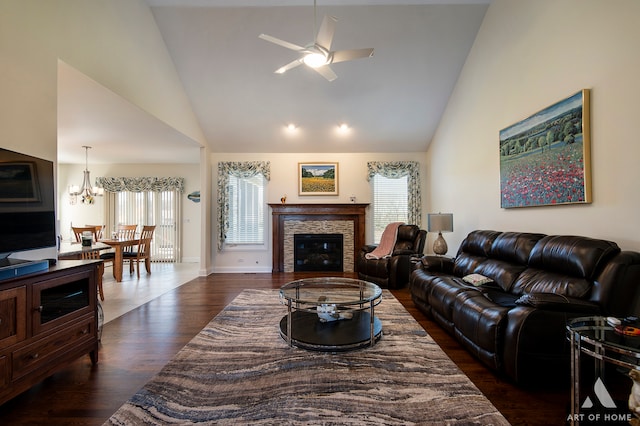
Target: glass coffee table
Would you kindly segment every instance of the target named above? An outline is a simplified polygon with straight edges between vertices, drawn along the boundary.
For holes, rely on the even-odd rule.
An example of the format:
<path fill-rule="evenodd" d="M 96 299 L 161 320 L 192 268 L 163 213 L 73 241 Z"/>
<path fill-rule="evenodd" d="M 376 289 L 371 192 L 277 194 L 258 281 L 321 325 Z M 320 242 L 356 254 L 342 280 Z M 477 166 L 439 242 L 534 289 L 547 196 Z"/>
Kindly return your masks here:
<path fill-rule="evenodd" d="M 283 285 L 280 290 L 281 302 L 289 307 L 287 313 L 280 321 L 280 334 L 289 345 L 311 350 L 332 352 L 352 350 L 375 345 L 382 335 L 382 324 L 375 314 L 375 307 L 382 301 L 382 291 L 378 285 L 365 281 L 339 277 L 318 277 L 296 280 Z"/>

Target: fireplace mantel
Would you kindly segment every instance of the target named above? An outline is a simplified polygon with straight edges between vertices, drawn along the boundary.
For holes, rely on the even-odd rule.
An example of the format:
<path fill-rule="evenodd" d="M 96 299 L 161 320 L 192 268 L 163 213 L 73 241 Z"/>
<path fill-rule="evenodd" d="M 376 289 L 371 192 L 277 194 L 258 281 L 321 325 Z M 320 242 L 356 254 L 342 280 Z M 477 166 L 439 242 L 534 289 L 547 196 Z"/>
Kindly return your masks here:
<path fill-rule="evenodd" d="M 354 256 L 364 244 L 365 240 L 365 224 L 366 210 L 369 204 L 357 204 L 353 203 L 345 204 L 285 204 L 269 203 L 272 210 L 272 225 L 273 257 L 272 272 L 284 272 L 284 222 L 292 220 L 300 221 L 311 220 L 315 221 L 330 220 L 344 220 L 353 222 L 354 232 L 354 245 L 353 250 Z"/>

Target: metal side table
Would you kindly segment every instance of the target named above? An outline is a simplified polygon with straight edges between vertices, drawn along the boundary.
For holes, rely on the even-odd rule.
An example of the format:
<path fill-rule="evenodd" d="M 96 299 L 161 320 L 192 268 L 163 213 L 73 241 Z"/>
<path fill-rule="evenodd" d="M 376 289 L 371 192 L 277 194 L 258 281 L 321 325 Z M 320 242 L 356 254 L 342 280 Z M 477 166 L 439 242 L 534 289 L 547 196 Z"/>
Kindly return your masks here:
<path fill-rule="evenodd" d="M 602 380 L 604 376 L 605 362 L 626 368 L 640 370 L 640 336 L 626 336 L 615 331 L 613 326 L 608 323 L 606 317 L 594 316 L 575 318 L 567 323 L 567 337 L 571 343 L 571 374 L 572 386 L 570 423 L 577 426 L 581 420 L 580 411 L 581 406 L 580 395 L 580 354 L 585 354 L 595 359 L 595 378 Z"/>

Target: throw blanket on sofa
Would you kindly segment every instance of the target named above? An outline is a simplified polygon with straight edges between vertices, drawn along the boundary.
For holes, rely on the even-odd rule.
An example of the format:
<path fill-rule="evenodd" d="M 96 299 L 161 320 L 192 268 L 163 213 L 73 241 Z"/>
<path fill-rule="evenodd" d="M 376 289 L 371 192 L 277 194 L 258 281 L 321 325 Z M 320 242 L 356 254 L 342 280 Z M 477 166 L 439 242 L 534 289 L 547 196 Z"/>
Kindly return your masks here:
<path fill-rule="evenodd" d="M 371 252 L 364 255 L 368 259 L 378 259 L 391 256 L 396 242 L 398 230 L 399 226 L 404 224 L 404 222 L 395 222 L 388 224 L 382 234 L 380 244 Z"/>

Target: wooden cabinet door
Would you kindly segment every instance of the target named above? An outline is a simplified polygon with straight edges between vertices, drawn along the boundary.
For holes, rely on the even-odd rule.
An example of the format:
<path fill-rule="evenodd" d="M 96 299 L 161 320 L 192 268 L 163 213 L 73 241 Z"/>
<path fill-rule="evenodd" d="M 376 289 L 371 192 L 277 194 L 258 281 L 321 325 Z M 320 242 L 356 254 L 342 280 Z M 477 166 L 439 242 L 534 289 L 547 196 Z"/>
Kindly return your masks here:
<path fill-rule="evenodd" d="M 21 286 L 0 291 L 0 349 L 10 346 L 25 339 L 26 335 L 26 286 Z"/>
<path fill-rule="evenodd" d="M 88 314 L 95 314 L 97 299 L 96 290 L 95 273 L 95 269 L 85 269 L 79 272 L 62 275 L 32 283 L 31 291 L 33 312 L 31 336 L 36 336 L 42 333 L 52 332 L 55 328 Z"/>

